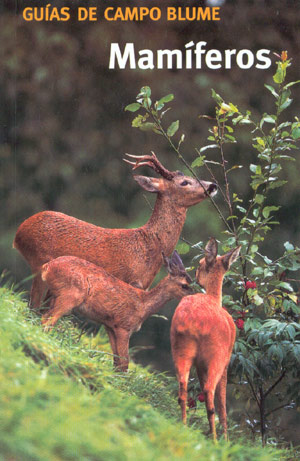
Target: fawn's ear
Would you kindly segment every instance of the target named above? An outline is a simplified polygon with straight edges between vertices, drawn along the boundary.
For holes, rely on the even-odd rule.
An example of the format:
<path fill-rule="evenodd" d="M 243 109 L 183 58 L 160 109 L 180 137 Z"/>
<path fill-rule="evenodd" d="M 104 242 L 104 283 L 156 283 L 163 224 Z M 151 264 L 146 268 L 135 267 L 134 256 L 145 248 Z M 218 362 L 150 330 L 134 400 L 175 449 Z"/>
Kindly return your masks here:
<path fill-rule="evenodd" d="M 164 253 L 165 252 L 162 252 L 163 262 L 164 265 L 167 269 L 169 271 L 170 260 L 166 256 Z"/>
<path fill-rule="evenodd" d="M 178 274 L 180 270 L 180 264 L 183 268 L 183 270 L 185 270 L 182 262 L 176 250 L 175 250 L 171 258 L 166 257 L 166 256 L 163 251 L 162 254 L 162 255 L 165 267 L 166 267 L 169 274 L 174 276 Z"/>
<path fill-rule="evenodd" d="M 185 272 L 185 268 L 181 259 L 177 251 L 175 249 L 174 251 L 171 258 L 171 266 L 173 267 L 177 267 L 181 272 Z"/>
<path fill-rule="evenodd" d="M 241 246 L 238 246 L 238 247 L 225 254 L 222 258 L 222 263 L 226 270 L 228 270 L 231 265 L 238 259 L 241 248 Z"/>
<path fill-rule="evenodd" d="M 144 189 L 149 192 L 156 193 L 162 190 L 162 183 L 161 179 L 157 178 L 149 177 L 138 175 L 134 175 L 133 177 L 136 182 Z"/>
<path fill-rule="evenodd" d="M 205 248 L 205 259 L 206 263 L 208 266 L 213 264 L 217 256 L 218 249 L 218 245 L 216 239 L 214 238 L 210 238 Z"/>
<path fill-rule="evenodd" d="M 175 277 L 178 276 L 186 277 L 186 280 L 190 283 L 192 283 L 192 280 L 186 272 L 182 261 L 177 251 L 175 249 L 174 251 L 170 259 L 169 259 L 165 256 L 163 252 L 162 253 L 163 258 L 165 266 L 166 266 L 169 273 L 171 275 Z"/>

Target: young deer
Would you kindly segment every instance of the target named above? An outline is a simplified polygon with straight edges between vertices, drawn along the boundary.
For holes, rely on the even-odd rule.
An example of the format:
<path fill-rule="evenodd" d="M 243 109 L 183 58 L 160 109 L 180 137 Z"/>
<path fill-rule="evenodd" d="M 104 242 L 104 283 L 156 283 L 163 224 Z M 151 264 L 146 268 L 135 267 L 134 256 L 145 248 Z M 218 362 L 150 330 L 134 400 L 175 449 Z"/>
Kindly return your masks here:
<path fill-rule="evenodd" d="M 211 432 L 215 441 L 216 439 L 214 399 L 215 393 L 218 401 L 218 412 L 223 429 L 224 437 L 227 438 L 226 394 L 227 376 L 227 370 L 235 339 L 236 329 L 232 318 L 222 306 L 222 284 L 225 273 L 234 261 L 238 258 L 241 246 L 222 256 L 217 256 L 218 247 L 215 239 L 211 238 L 205 248 L 205 258 L 201 259 L 196 274 L 196 281 L 206 289 L 206 294 L 196 294 L 186 297 L 179 303 L 173 318 L 171 328 L 171 343 L 173 359 L 179 384 L 179 397 L 178 401 L 181 407 L 182 419 L 186 425 L 186 408 L 188 380 L 191 367 L 195 365 L 199 381 L 205 397 L 206 408 Z"/>
<path fill-rule="evenodd" d="M 153 152 L 152 155 L 132 156 L 136 161 L 125 161 L 134 165 L 133 170 L 146 164 L 160 174 L 162 178 L 154 178 L 137 175 L 133 177 L 143 189 L 153 193 L 157 193 L 157 198 L 152 215 L 147 223 L 140 228 L 132 229 L 108 229 L 99 227 L 58 212 L 48 211 L 37 213 L 23 222 L 17 230 L 13 246 L 20 252 L 31 267 L 32 271 L 36 276 L 33 281 L 30 302 L 32 307 L 39 307 L 43 297 L 44 286 L 39 275 L 40 267 L 47 262 L 60 256 L 69 255 L 80 257 L 104 268 L 107 272 L 132 285 L 144 289 L 149 287 L 162 264 L 162 252 L 168 256 L 173 252 L 178 240 L 185 220 L 187 208 L 200 202 L 209 196 L 217 194 L 217 185 L 201 180 L 201 184 L 195 179 L 178 172 L 172 172 L 163 167 Z"/>
<path fill-rule="evenodd" d="M 69 256 L 60 257 L 49 262 L 42 266 L 41 273 L 42 279 L 46 284 L 52 296 L 50 303 L 50 310 L 43 316 L 42 321 L 45 326 L 53 326 L 61 316 L 66 315 L 74 308 L 92 320 L 103 323 L 107 331 L 114 356 L 114 366 L 123 371 L 127 370 L 129 361 L 128 354 L 129 340 L 132 333 L 139 330 L 144 320 L 157 311 L 169 300 L 175 298 L 180 299 L 193 291 L 189 286 L 191 280 L 184 267 L 178 254 L 175 250 L 170 260 L 164 256 L 164 261 L 168 270 L 168 275 L 149 292 L 132 286 L 107 273 L 104 269 L 80 258 Z"/>

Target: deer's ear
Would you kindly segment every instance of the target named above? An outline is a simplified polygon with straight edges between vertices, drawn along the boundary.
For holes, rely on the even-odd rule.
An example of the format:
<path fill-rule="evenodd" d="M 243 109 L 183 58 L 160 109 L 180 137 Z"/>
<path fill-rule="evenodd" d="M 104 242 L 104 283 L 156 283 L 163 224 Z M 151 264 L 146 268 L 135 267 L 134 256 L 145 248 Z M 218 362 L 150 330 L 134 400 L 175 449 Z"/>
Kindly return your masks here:
<path fill-rule="evenodd" d="M 168 271 L 171 276 L 176 276 L 180 275 L 184 276 L 187 275 L 182 261 L 179 255 L 175 249 L 170 259 L 166 257 L 164 253 L 162 251 L 163 260 L 166 267 Z"/>
<path fill-rule="evenodd" d="M 136 182 L 144 189 L 149 192 L 155 193 L 159 192 L 162 188 L 162 183 L 161 179 L 157 178 L 148 177 L 139 175 L 134 175 L 133 177 Z"/>
<path fill-rule="evenodd" d="M 238 246 L 238 247 L 225 254 L 222 258 L 222 263 L 226 270 L 228 270 L 231 265 L 238 259 L 241 248 L 241 246 Z"/>
<path fill-rule="evenodd" d="M 170 266 L 170 261 L 164 253 L 163 251 L 162 253 L 163 263 L 164 265 L 167 269 L 168 271 Z"/>
<path fill-rule="evenodd" d="M 215 238 L 211 238 L 208 242 L 205 248 L 205 260 L 207 265 L 209 265 L 213 264 L 217 256 L 218 249 L 218 245 L 216 240 Z"/>
<path fill-rule="evenodd" d="M 181 271 L 185 272 L 185 268 L 181 259 L 177 251 L 175 249 L 172 255 L 171 260 L 172 264 L 178 267 Z"/>

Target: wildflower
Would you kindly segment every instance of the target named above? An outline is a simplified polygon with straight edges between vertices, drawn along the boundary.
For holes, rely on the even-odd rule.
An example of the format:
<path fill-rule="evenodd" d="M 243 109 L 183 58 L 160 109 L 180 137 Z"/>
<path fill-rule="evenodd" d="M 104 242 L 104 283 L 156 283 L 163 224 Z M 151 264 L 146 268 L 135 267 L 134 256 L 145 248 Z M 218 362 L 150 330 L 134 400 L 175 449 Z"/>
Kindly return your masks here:
<path fill-rule="evenodd" d="M 244 285 L 246 290 L 251 289 L 255 289 L 257 286 L 255 281 L 247 281 Z"/>
<path fill-rule="evenodd" d="M 238 318 L 235 322 L 236 325 L 238 329 L 243 330 L 244 328 L 244 320 L 242 318 Z"/>
<path fill-rule="evenodd" d="M 287 60 L 288 56 L 288 55 L 287 51 L 282 51 L 281 56 L 282 63 L 283 62 L 285 62 Z"/>

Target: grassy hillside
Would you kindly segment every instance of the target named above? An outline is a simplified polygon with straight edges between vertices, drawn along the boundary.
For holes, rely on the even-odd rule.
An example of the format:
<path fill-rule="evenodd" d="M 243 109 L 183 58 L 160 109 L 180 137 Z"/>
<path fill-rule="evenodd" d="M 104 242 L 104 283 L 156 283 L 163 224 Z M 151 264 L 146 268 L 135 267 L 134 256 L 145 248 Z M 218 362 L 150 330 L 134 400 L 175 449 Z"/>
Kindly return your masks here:
<path fill-rule="evenodd" d="M 91 337 L 83 333 L 67 319 L 63 319 L 49 334 L 42 330 L 39 317 L 30 311 L 20 294 L 16 294 L 6 287 L 1 287 L 0 293 L 0 460 L 33 460 L 98 460 L 112 461 L 135 460 L 149 461 L 164 460 L 261 460 L 292 459 L 291 453 L 252 446 L 242 441 L 228 444 L 221 442 L 216 446 L 200 432 L 199 427 L 208 429 L 203 408 L 192 427 L 184 428 L 179 421 L 179 409 L 177 405 L 175 379 L 151 373 L 145 369 L 131 365 L 129 374 L 113 373 L 109 347 L 104 336 Z M 230 439 L 235 439 L 233 432 Z"/>

